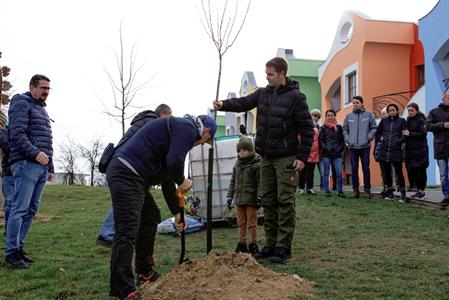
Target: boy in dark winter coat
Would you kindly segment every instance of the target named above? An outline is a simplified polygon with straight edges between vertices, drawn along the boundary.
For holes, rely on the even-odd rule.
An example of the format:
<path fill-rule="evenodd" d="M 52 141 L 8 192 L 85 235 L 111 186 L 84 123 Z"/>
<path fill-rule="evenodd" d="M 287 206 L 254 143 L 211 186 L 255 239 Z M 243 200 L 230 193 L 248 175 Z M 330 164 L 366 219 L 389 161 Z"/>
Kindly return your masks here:
<path fill-rule="evenodd" d="M 253 255 L 258 254 L 257 237 L 257 215 L 260 204 L 260 157 L 255 153 L 253 144 L 251 139 L 247 137 L 242 137 L 237 145 L 238 158 L 233 169 L 233 173 L 227 195 L 228 199 L 227 203 L 230 208 L 233 200 L 236 205 L 237 221 L 239 228 L 239 242 L 234 252 L 249 252 Z M 246 242 L 247 231 L 250 236 L 250 243 L 248 248 Z"/>

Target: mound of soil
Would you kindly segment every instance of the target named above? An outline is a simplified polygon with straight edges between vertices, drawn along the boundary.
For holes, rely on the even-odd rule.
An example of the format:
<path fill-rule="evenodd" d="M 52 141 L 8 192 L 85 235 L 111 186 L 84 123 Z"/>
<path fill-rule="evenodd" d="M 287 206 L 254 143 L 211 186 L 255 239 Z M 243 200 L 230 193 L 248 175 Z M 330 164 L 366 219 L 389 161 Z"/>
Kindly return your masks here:
<path fill-rule="evenodd" d="M 207 257 L 180 265 L 175 267 L 168 273 L 155 282 L 146 284 L 140 287 L 145 299 L 170 300 L 176 299 L 191 300 L 214 300 L 283 299 L 287 299 L 303 295 L 310 295 L 313 291 L 311 283 L 301 278 L 297 275 L 287 275 L 274 272 L 263 267 L 259 264 L 248 254 L 229 253 L 222 255 L 212 250 Z"/>

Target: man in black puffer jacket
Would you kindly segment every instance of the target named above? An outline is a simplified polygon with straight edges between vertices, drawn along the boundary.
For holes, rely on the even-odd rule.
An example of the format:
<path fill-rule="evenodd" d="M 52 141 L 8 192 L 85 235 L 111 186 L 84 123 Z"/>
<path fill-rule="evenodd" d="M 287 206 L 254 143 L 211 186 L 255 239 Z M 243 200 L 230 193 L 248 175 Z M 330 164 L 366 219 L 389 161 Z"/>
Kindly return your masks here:
<path fill-rule="evenodd" d="M 427 130 L 433 133 L 434 137 L 433 143 L 434 145 L 434 157 L 438 164 L 439 168 L 441 185 L 444 198 L 443 197 L 442 203 L 446 205 L 449 204 L 449 180 L 448 176 L 449 170 L 448 164 L 449 154 L 449 91 L 446 91 L 443 96 L 442 100 L 443 102 L 436 108 L 432 109 L 429 113 L 427 120 Z"/>
<path fill-rule="evenodd" d="M 14 268 L 29 268 L 28 263 L 34 261 L 23 252 L 25 237 L 31 226 L 33 218 L 39 207 L 42 193 L 47 179 L 52 180 L 54 171 L 53 162 L 52 132 L 50 124 L 50 119 L 45 109 L 47 97 L 50 90 L 50 81 L 45 75 L 33 75 L 29 85 L 30 91 L 23 94 L 17 94 L 12 98 L 8 113 L 9 117 L 10 152 L 9 161 L 14 179 L 15 188 L 16 192 L 12 201 L 7 227 L 6 238 L 6 247 L 5 265 Z"/>
<path fill-rule="evenodd" d="M 264 213 L 265 245 L 261 252 L 255 255 L 256 259 L 271 258 L 271 262 L 283 262 L 291 257 L 291 245 L 295 228 L 295 210 L 296 172 L 303 169 L 311 148 L 314 132 L 314 126 L 311 119 L 305 95 L 300 92 L 298 83 L 286 77 L 288 65 L 283 58 L 276 57 L 266 63 L 266 77 L 269 85 L 245 97 L 213 102 L 214 108 L 218 110 L 240 112 L 247 111 L 257 107 L 257 131 L 255 143 L 256 152 L 262 156 L 261 169 L 261 197 Z"/>

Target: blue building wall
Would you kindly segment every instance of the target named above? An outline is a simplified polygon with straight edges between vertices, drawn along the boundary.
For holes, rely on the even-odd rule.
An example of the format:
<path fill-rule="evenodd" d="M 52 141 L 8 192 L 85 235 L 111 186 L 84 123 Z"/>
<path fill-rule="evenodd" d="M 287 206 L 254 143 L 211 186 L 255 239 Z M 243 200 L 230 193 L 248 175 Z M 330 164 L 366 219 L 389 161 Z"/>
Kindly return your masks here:
<path fill-rule="evenodd" d="M 440 0 L 428 14 L 419 20 L 419 37 L 424 47 L 425 65 L 425 85 L 426 99 L 425 112 L 427 116 L 429 111 L 437 106 L 441 103 L 442 95 L 445 90 L 443 80 L 449 77 L 449 0 Z M 433 134 L 428 133 L 430 165 L 428 169 L 428 184 L 439 184 L 438 168 L 434 159 L 433 142 Z"/>

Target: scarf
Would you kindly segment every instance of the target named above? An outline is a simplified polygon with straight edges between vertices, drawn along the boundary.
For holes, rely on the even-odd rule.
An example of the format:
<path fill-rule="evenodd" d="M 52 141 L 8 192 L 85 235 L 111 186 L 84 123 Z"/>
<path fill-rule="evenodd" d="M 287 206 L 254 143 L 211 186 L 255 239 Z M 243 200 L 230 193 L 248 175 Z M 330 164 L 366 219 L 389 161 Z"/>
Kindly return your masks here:
<path fill-rule="evenodd" d="M 337 130 L 337 120 L 335 119 L 330 119 L 326 118 L 324 124 L 324 126 L 326 126 L 330 128 L 334 128 L 336 132 Z"/>

